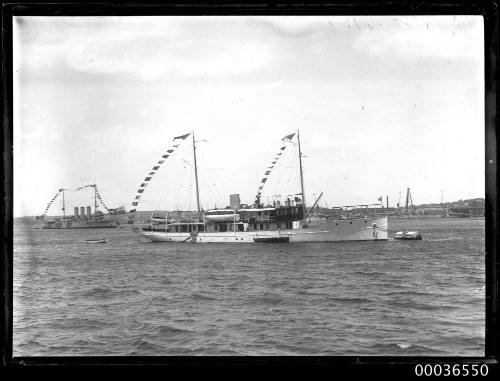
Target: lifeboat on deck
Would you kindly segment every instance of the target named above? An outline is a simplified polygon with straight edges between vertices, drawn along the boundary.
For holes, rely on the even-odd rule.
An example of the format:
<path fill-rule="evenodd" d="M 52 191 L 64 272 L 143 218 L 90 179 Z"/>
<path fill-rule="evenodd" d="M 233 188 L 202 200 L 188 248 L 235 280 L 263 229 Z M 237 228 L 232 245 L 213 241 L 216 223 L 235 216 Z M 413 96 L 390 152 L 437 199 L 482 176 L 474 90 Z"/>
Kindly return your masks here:
<path fill-rule="evenodd" d="M 205 221 L 208 222 L 235 222 L 239 221 L 240 217 L 241 216 L 234 211 L 232 210 L 210 210 L 212 211 L 207 211 L 204 215 Z"/>

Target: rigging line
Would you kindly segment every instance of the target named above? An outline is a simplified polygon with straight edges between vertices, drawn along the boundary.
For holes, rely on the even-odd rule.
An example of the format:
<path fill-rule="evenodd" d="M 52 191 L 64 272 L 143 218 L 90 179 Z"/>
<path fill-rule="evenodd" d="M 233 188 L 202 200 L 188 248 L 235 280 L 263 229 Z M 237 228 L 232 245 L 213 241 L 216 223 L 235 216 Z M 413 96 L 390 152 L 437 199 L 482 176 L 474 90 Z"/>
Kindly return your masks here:
<path fill-rule="evenodd" d="M 198 166 L 199 169 L 207 170 L 205 169 L 214 170 L 254 170 L 259 171 L 263 168 L 258 168 L 240 167 L 202 167 Z"/>
<path fill-rule="evenodd" d="M 97 197 L 100 203 L 106 210 L 107 211 L 109 211 L 109 209 L 104 202 L 101 197 L 100 192 L 97 186 L 97 184 L 92 184 L 95 188 L 96 194 L 97 192 Z"/>
<path fill-rule="evenodd" d="M 210 182 L 206 181 L 202 176 L 202 181 L 206 187 L 206 189 L 208 189 L 212 196 L 212 201 L 216 202 L 218 198 L 218 196 L 216 193 L 216 192 L 209 183 Z M 209 176 L 212 178 L 213 178 L 213 176 Z"/>
<path fill-rule="evenodd" d="M 291 166 L 287 166 L 285 171 L 286 173 L 286 182 L 288 190 L 290 190 L 291 176 L 292 178 L 291 173 L 292 173 Z M 293 172 L 295 172 L 294 170 Z"/>
<path fill-rule="evenodd" d="M 338 167 L 334 167 L 328 160 L 325 155 L 322 154 L 321 151 L 318 150 L 318 152 L 315 152 L 315 155 L 319 155 L 323 159 L 322 164 L 324 164 L 326 163 L 330 168 L 334 170 L 338 170 Z"/>
<path fill-rule="evenodd" d="M 277 162 L 276 168 L 277 170 L 275 174 L 274 173 L 274 177 L 276 184 L 276 189 L 281 193 L 282 193 L 281 186 L 286 187 L 287 181 L 288 180 L 286 175 L 287 175 L 286 170 L 289 165 L 289 154 L 288 156 L 287 154 L 285 158 L 282 157 L 286 155 L 282 155 L 281 161 Z M 287 151 L 287 153 L 289 152 L 291 151 Z"/>
<path fill-rule="evenodd" d="M 180 204 L 179 204 L 181 208 L 186 208 L 186 206 L 190 203 L 191 181 L 191 171 L 187 171 L 185 166 L 181 163 L 182 167 L 181 188 L 181 194 L 183 195 L 182 200 L 180 196 L 179 198 L 180 202 Z M 188 163 L 183 159 L 180 160 L 183 161 L 186 163 Z M 185 188 L 189 186 L 189 190 Z"/>
<path fill-rule="evenodd" d="M 300 187 L 297 187 L 297 177 L 299 176 L 298 171 L 299 173 L 298 168 L 294 160 L 292 163 L 290 170 L 290 178 L 293 188 L 294 188 L 293 192 L 296 193 L 296 191 L 295 189 L 300 189 Z"/>
<path fill-rule="evenodd" d="M 215 193 L 219 201 L 224 200 L 226 196 L 225 194 L 221 192 L 219 186 L 218 188 L 217 182 L 214 182 L 213 186 L 215 191 Z"/>
<path fill-rule="evenodd" d="M 294 181 L 294 186 L 296 189 L 300 189 L 300 178 L 299 174 L 297 170 L 294 171 L 295 176 Z M 300 198 L 302 201 L 302 194 Z"/>
<path fill-rule="evenodd" d="M 313 182 L 309 176 L 305 175 L 303 176 L 306 177 L 309 182 L 316 188 L 316 191 L 322 191 L 322 187 L 321 189 L 317 184 Z"/>
<path fill-rule="evenodd" d="M 285 194 L 289 194 L 291 190 L 291 184 L 295 185 L 293 180 L 297 174 L 297 169 L 294 163 L 295 156 L 293 155 L 293 151 L 285 151 L 280 162 L 276 167 L 276 171 L 271 179 L 271 181 L 266 188 L 266 192 L 262 195 L 272 195 L 278 193 L 281 195 Z M 295 194 L 295 186 L 293 191 Z"/>
<path fill-rule="evenodd" d="M 193 191 L 193 179 L 194 175 L 195 174 L 191 173 L 190 180 L 190 186 L 189 199 L 188 210 L 191 210 L 192 195 Z M 186 163 L 192 167 L 192 165 L 191 164 L 186 162 Z"/>
<path fill-rule="evenodd" d="M 312 184 L 316 191 L 317 192 L 321 192 L 322 190 L 322 188 L 321 188 L 315 184 L 315 183 L 311 181 L 309 177 L 305 176 L 307 180 L 308 180 L 310 184 Z"/>
<path fill-rule="evenodd" d="M 296 190 L 296 189 L 291 190 L 293 186 L 295 189 L 295 183 L 294 179 L 297 174 L 297 168 L 294 164 L 295 159 L 295 155 L 290 155 L 290 153 L 287 157 L 285 163 L 288 164 L 284 167 L 283 172 L 285 175 L 287 188 L 286 190 L 287 196 L 288 198 L 288 193 L 297 191 Z"/>

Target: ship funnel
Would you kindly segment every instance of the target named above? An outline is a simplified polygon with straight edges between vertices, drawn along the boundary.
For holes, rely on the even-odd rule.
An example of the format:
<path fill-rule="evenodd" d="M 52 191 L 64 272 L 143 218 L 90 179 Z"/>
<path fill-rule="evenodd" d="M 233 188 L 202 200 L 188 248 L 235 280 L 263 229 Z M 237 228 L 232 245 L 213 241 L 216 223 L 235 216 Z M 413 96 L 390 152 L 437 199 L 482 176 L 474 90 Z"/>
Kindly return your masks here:
<path fill-rule="evenodd" d="M 74 207 L 74 216 L 77 217 L 79 216 L 79 212 L 78 207 Z"/>
<path fill-rule="evenodd" d="M 83 207 L 80 207 L 80 213 L 81 217 L 85 217 L 85 207 L 81 206 Z"/>
<path fill-rule="evenodd" d="M 235 209 L 240 209 L 241 203 L 239 194 L 231 194 L 230 197 L 230 208 L 234 210 Z"/>
<path fill-rule="evenodd" d="M 91 210 L 91 206 L 87 206 L 87 216 L 89 216 L 89 218 L 92 214 Z"/>

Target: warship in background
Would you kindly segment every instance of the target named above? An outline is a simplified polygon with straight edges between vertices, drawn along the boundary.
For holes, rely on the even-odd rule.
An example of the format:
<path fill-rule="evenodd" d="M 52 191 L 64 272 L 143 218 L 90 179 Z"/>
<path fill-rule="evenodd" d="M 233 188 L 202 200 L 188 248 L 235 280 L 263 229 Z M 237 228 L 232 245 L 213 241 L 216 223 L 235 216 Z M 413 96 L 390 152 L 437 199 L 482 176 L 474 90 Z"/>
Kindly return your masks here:
<path fill-rule="evenodd" d="M 45 213 L 37 218 L 43 221 L 42 229 L 84 229 L 107 228 L 115 228 L 119 226 L 119 222 L 115 220 L 106 218 L 106 215 L 101 211 L 97 209 L 98 203 L 98 199 L 107 210 L 100 196 L 96 184 L 92 184 L 78 188 L 78 190 L 90 187 L 94 188 L 94 213 L 92 213 L 91 206 L 74 207 L 74 216 L 66 216 L 66 205 L 64 192 L 68 190 L 61 188 L 49 203 L 46 208 Z M 62 195 L 63 206 L 62 207 L 63 217 L 48 218 L 46 214 L 53 202 L 57 199 L 59 195 Z"/>
<path fill-rule="evenodd" d="M 92 215 L 91 206 L 86 206 L 87 213 L 85 213 L 85 207 L 80 207 L 80 214 L 78 207 L 74 207 L 74 216 L 59 218 L 55 218 L 44 222 L 42 229 L 74 229 L 97 228 L 116 228 L 119 224 L 114 220 L 109 220 L 105 219 L 105 215 L 102 211 L 96 210 Z"/>

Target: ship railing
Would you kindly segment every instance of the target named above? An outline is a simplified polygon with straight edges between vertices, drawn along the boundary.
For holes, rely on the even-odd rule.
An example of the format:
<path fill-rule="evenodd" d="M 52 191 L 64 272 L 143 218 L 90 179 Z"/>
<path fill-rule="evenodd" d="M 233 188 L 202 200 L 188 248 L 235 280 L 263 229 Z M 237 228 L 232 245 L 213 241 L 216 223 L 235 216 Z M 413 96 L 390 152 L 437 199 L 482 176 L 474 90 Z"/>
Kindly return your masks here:
<path fill-rule="evenodd" d="M 280 220 L 273 216 L 256 216 L 255 219 L 256 222 L 270 222 L 276 221 Z"/>
<path fill-rule="evenodd" d="M 240 218 L 239 223 L 243 222 L 250 223 L 259 223 L 278 222 L 283 221 L 285 220 L 284 216 L 246 216 Z"/>

